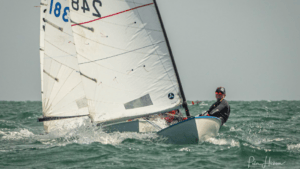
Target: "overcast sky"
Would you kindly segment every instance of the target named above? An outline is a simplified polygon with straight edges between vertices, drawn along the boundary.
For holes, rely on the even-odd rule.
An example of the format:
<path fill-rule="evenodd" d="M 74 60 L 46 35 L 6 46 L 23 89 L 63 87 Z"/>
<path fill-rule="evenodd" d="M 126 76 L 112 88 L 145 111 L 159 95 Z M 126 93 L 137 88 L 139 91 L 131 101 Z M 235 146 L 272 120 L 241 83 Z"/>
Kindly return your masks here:
<path fill-rule="evenodd" d="M 178 69 L 187 100 L 213 100 L 215 88 L 221 86 L 226 88 L 228 100 L 300 100 L 300 89 L 299 85 L 300 79 L 300 4 L 300 0 L 168 0 L 157 0 Z M 1 22 L 0 33 L 0 100 L 41 100 L 39 48 L 39 8 L 35 7 L 39 5 L 40 0 L 0 0 L 0 18 Z"/>

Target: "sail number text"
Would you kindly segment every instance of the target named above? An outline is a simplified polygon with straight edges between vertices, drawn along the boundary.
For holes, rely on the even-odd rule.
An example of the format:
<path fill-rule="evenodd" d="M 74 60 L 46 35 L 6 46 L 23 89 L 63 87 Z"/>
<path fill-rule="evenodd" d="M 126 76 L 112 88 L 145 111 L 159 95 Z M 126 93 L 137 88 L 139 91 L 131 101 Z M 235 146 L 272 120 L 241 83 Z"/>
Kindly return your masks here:
<path fill-rule="evenodd" d="M 80 3 L 81 4 L 82 4 L 81 8 L 83 11 L 84 14 L 85 12 L 86 11 L 90 11 L 89 4 L 88 6 L 87 0 L 82 0 L 82 3 L 78 2 L 81 0 L 72 0 L 72 8 L 77 11 L 79 10 Z M 92 13 L 93 16 L 97 17 L 101 17 L 101 15 L 98 9 L 96 8 L 100 6 L 100 7 L 102 6 L 102 2 L 99 0 L 93 0 L 93 7 L 96 13 Z"/>
<path fill-rule="evenodd" d="M 67 11 L 70 11 L 69 7 L 65 7 L 62 11 L 62 6 L 60 2 L 56 2 L 54 5 L 54 0 L 51 0 L 49 14 L 52 14 L 52 12 L 54 13 L 55 17 L 60 17 L 61 15 L 64 22 L 68 22 L 69 20 L 67 17 L 68 14 Z M 93 7 L 96 13 L 92 13 L 93 16 L 97 17 L 101 17 L 101 15 L 97 7 L 102 6 L 102 2 L 99 0 L 93 0 Z M 72 0 L 72 8 L 77 11 L 78 11 L 81 3 L 80 2 L 81 0 Z M 86 11 L 90 11 L 89 4 L 88 6 L 87 0 L 82 0 L 82 5 L 81 8 L 83 11 L 84 14 L 85 12 Z"/>
<path fill-rule="evenodd" d="M 62 18 L 64 22 L 68 22 L 69 21 L 67 17 L 66 17 L 68 13 L 66 12 L 69 11 L 69 7 L 66 7 L 62 10 L 64 11 L 62 11 L 61 10 L 62 6 L 60 2 L 56 2 L 53 10 L 53 0 L 51 0 L 49 14 L 52 14 L 52 9 L 53 11 L 53 12 L 55 16 L 55 17 L 59 17 L 61 15 L 61 11 L 62 12 L 63 12 L 62 15 Z"/>

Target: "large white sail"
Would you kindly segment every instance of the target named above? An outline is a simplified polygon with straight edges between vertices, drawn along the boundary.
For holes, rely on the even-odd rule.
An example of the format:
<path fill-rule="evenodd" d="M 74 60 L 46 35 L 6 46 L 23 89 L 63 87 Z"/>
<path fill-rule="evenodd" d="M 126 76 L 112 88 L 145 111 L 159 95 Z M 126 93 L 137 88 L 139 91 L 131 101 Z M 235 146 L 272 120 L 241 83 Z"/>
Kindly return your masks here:
<path fill-rule="evenodd" d="M 153 0 L 69 0 L 73 34 L 76 47 L 78 61 L 86 95 L 87 96 L 91 118 L 96 122 L 107 122 L 141 116 L 165 111 L 179 107 L 183 102 L 167 45 Z"/>
<path fill-rule="evenodd" d="M 48 0 L 47 10 L 45 18 L 42 19 L 46 24 L 44 38 L 44 49 L 43 72 L 43 112 L 44 118 L 55 117 L 72 117 L 85 115 L 89 115 L 87 101 L 84 92 L 76 56 L 75 45 L 73 39 L 70 21 L 68 13 L 69 13 L 69 5 L 67 0 Z M 51 128 L 59 123 L 63 123 L 64 120 L 55 120 L 53 121 L 45 121 L 44 124 L 46 131 L 50 131 L 49 127 Z"/>

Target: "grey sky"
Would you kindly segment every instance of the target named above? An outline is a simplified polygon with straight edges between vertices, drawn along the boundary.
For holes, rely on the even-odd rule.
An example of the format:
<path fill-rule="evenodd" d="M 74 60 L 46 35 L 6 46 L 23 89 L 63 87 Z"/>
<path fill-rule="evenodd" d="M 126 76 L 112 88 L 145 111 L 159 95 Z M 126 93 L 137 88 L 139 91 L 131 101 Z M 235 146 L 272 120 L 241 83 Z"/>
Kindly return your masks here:
<path fill-rule="evenodd" d="M 187 100 L 213 100 L 215 87 L 222 86 L 226 87 L 228 100 L 300 100 L 300 92 L 298 86 L 300 79 L 300 55 L 300 0 L 193 0 L 157 0 L 176 61 Z M 39 5 L 40 0 L 19 0 L 17 1 L 0 1 L 1 20 L 0 43 L 1 47 L 0 56 L 0 100 L 41 100 L 40 87 L 39 46 L 39 8 L 33 7 Z"/>

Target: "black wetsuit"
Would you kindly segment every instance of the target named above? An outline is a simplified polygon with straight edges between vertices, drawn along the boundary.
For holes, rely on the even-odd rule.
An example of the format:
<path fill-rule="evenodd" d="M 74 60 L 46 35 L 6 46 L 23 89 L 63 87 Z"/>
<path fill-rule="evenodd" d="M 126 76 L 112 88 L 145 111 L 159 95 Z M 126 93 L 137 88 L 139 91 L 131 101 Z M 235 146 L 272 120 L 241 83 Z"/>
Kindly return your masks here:
<path fill-rule="evenodd" d="M 222 101 L 218 101 L 213 104 L 205 114 L 207 113 L 211 116 L 214 116 L 220 118 L 222 121 L 222 125 L 228 120 L 230 113 L 230 107 L 228 103 L 224 98 Z"/>

